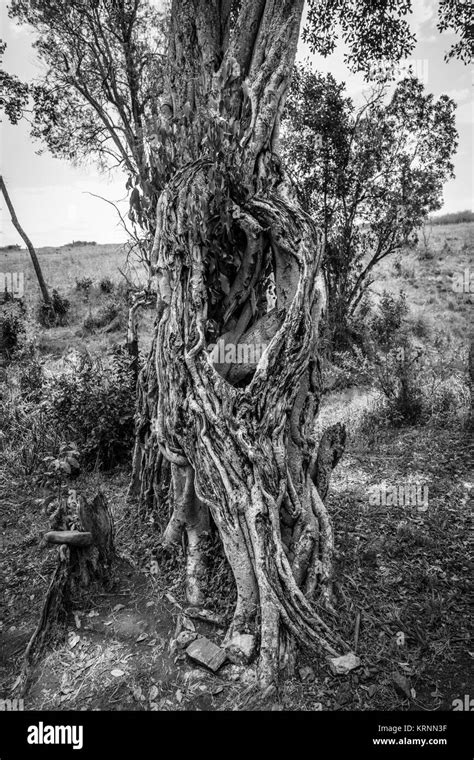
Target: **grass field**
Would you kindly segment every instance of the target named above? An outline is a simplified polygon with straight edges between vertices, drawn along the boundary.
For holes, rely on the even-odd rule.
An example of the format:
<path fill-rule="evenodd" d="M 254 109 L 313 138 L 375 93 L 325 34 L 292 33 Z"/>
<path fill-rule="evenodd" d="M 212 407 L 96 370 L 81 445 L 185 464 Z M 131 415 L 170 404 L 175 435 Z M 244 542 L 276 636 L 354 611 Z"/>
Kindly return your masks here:
<path fill-rule="evenodd" d="M 474 262 L 474 223 L 427 226 L 420 236 L 418 245 L 384 260 L 374 272 L 375 282 L 372 288 L 374 294 L 380 294 L 384 289 L 395 294 L 405 290 L 410 311 L 410 318 L 421 334 L 438 328 L 462 340 L 467 337 L 471 329 L 471 309 L 474 293 L 453 291 L 453 277 L 462 275 Z M 86 316 L 105 300 L 98 287 L 101 280 L 108 277 L 117 284 L 124 279 L 119 269 L 131 278 L 140 277 L 140 271 L 128 265 L 125 247 L 120 245 L 90 245 L 78 247 L 42 248 L 38 250 L 38 256 L 48 287 L 56 289 L 72 302 L 72 313 L 69 327 L 39 332 L 41 344 L 47 354 L 48 348 L 56 355 L 76 343 L 100 351 L 104 348 L 103 335 L 85 336 L 80 328 Z M 24 272 L 26 302 L 32 310 L 40 295 L 34 272 L 27 250 L 7 251 L 0 249 L 0 272 Z M 76 289 L 76 282 L 86 276 L 94 281 L 87 304 Z M 146 320 L 147 332 L 150 320 Z"/>
<path fill-rule="evenodd" d="M 381 293 L 384 289 L 395 294 L 405 290 L 410 310 L 411 321 L 429 329 L 442 329 L 460 339 L 466 338 L 472 328 L 471 308 L 474 301 L 474 222 L 450 225 L 428 226 L 420 237 L 418 246 L 381 262 L 379 271 L 375 270 L 374 292 Z M 456 293 L 453 288 L 453 278 L 461 276 L 470 267 L 473 280 L 471 292 Z"/>
<path fill-rule="evenodd" d="M 39 248 L 37 252 L 39 261 L 46 281 L 50 288 L 54 288 L 64 294 L 71 292 L 75 286 L 76 280 L 85 277 L 91 277 L 98 282 L 106 276 L 118 282 L 121 276 L 118 267 L 124 269 L 126 265 L 126 253 L 124 245 L 106 245 L 66 246 L 57 248 L 49 247 Z M 11 251 L 0 249 L 0 259 L 1 271 L 8 272 L 24 272 L 25 280 L 25 294 L 28 301 L 38 298 L 39 292 L 32 263 L 27 250 Z"/>
<path fill-rule="evenodd" d="M 110 279 L 115 286 L 121 285 L 125 291 L 127 284 L 125 277 L 132 282 L 142 282 L 143 270 L 127 257 L 126 245 L 104 245 L 64 246 L 58 248 L 48 247 L 38 249 L 37 253 L 41 268 L 49 290 L 56 290 L 70 301 L 70 312 L 66 325 L 49 329 L 42 328 L 35 319 L 35 314 L 40 298 L 40 292 L 31 260 L 26 249 L 11 251 L 0 249 L 0 272 L 24 272 L 24 300 L 31 318 L 30 323 L 34 330 L 39 349 L 47 360 L 48 355 L 55 360 L 72 349 L 85 350 L 97 355 L 123 341 L 123 332 L 114 331 L 110 334 L 102 330 L 92 331 L 84 329 L 84 322 L 101 307 L 117 298 L 117 294 L 103 294 L 99 284 L 105 279 Z M 92 280 L 92 285 L 87 293 L 77 288 L 77 283 L 86 278 Z M 145 325 L 152 322 L 152 316 L 148 314 L 143 317 Z M 144 344 L 149 345 L 148 328 L 144 337 Z"/>

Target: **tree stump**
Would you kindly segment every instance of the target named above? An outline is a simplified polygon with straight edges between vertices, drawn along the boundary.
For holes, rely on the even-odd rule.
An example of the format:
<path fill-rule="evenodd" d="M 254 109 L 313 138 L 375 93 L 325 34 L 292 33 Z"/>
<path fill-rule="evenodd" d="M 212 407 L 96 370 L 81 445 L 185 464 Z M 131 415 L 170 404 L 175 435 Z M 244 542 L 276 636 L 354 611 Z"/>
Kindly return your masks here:
<path fill-rule="evenodd" d="M 58 544 L 58 563 L 50 583 L 37 627 L 34 632 L 25 651 L 23 669 L 20 677 L 19 688 L 21 693 L 25 692 L 31 670 L 38 661 L 46 648 L 63 640 L 66 634 L 69 615 L 72 608 L 76 606 L 79 599 L 96 584 L 107 588 L 111 579 L 112 567 L 115 556 L 114 541 L 113 518 L 104 495 L 100 491 L 89 504 L 83 497 L 69 499 L 66 508 L 61 504 L 51 517 L 52 529 L 44 535 L 45 544 Z"/>

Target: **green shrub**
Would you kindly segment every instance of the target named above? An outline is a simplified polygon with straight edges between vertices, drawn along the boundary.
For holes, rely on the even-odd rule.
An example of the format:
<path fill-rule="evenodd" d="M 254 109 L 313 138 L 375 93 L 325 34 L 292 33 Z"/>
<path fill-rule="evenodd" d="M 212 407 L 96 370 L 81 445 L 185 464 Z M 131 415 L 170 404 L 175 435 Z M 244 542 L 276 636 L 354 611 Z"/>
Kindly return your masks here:
<path fill-rule="evenodd" d="M 95 314 L 89 314 L 84 321 L 83 325 L 85 330 L 90 331 L 108 326 L 112 321 L 118 317 L 117 330 L 125 324 L 125 312 L 122 304 L 111 300 L 109 300 L 98 309 Z"/>
<path fill-rule="evenodd" d="M 86 296 L 88 295 L 93 284 L 93 280 L 90 278 L 85 276 L 76 280 L 76 290 L 82 292 Z"/>
<path fill-rule="evenodd" d="M 103 277 L 105 278 L 102 278 L 99 284 L 100 289 L 102 293 L 110 294 L 114 289 L 114 285 L 113 281 L 109 278 L 107 277 Z"/>
<path fill-rule="evenodd" d="M 42 363 L 41 363 L 35 343 L 26 336 L 24 340 L 15 354 L 14 361 L 12 368 L 19 394 L 22 400 L 29 402 L 38 403 L 42 400 L 43 389 L 45 381 L 45 377 Z"/>
<path fill-rule="evenodd" d="M 121 350 L 112 356 L 107 366 L 87 356 L 72 364 L 72 370 L 49 381 L 46 399 L 49 419 L 59 432 L 63 440 L 74 440 L 77 444 L 85 467 L 97 466 L 107 470 L 128 457 L 133 443 L 135 396 L 133 374 L 130 369 L 130 358 Z"/>
<path fill-rule="evenodd" d="M 40 324 L 44 327 L 49 328 L 57 326 L 63 326 L 67 323 L 68 315 L 70 308 L 70 304 L 69 300 L 59 294 L 57 290 L 53 289 L 51 295 L 51 306 L 40 301 L 37 312 L 37 318 Z"/>
<path fill-rule="evenodd" d="M 66 479 L 77 476 L 78 468 L 66 458 L 74 451 L 73 458 L 81 463 L 81 468 L 88 469 L 95 466 L 106 469 L 128 458 L 133 444 L 135 396 L 133 375 L 130 371 L 130 358 L 121 350 L 106 358 L 107 364 L 82 357 L 69 362 L 69 368 L 62 374 L 52 378 L 45 376 L 36 351 L 28 345 L 15 354 L 15 359 L 8 369 L 8 382 L 0 383 L 0 493 L 3 485 L 14 491 L 19 482 L 45 483 L 50 478 L 52 463 L 66 459 L 71 471 L 63 464 L 59 465 Z"/>
<path fill-rule="evenodd" d="M 25 331 L 25 309 L 22 301 L 8 298 L 4 303 L 0 305 L 0 320 L 2 335 L 2 349 L 9 360 L 17 348 Z"/>
<path fill-rule="evenodd" d="M 387 399 L 388 415 L 390 421 L 395 425 L 419 423 L 422 419 L 424 409 L 422 392 L 419 379 L 419 364 L 420 354 L 416 347 L 407 339 L 394 350 L 378 356 L 376 363 L 375 374 L 378 385 Z"/>
<path fill-rule="evenodd" d="M 408 313 L 408 308 L 405 294 L 402 290 L 398 298 L 384 290 L 376 311 L 372 315 L 369 319 L 369 342 L 377 348 L 390 349 L 395 341 L 405 319 Z"/>
<path fill-rule="evenodd" d="M 41 464 L 43 457 L 57 450 L 59 443 L 56 429 L 51 425 L 46 412 L 44 402 L 38 403 L 36 399 L 31 399 L 21 394 L 13 383 L 9 383 L 9 388 L 2 393 L 0 388 L 0 426 L 3 434 L 2 439 L 2 455 L 0 459 L 0 481 L 9 484 L 14 488 L 14 484 L 35 474 Z"/>
<path fill-rule="evenodd" d="M 369 362 L 360 358 L 354 372 L 358 369 L 360 374 L 359 380 L 372 385 L 381 395 L 381 402 L 373 413 L 374 419 L 368 420 L 368 425 L 374 425 L 377 418 L 381 424 L 390 424 L 394 425 L 434 423 L 444 425 L 448 425 L 466 418 L 469 414 L 470 400 L 467 366 L 467 353 L 461 344 L 457 345 L 453 344 L 453 340 L 443 336 L 436 336 L 432 343 L 424 346 L 417 345 L 409 333 L 400 333 L 397 342 L 391 350 L 384 352 L 380 351 Z"/>

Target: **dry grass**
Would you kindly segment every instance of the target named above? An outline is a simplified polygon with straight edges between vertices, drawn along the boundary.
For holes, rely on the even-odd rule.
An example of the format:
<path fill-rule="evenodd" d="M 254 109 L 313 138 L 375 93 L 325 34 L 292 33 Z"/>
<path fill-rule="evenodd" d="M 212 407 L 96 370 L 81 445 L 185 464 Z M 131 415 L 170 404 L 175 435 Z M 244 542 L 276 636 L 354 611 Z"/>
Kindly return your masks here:
<path fill-rule="evenodd" d="M 124 340 L 124 331 L 109 333 L 99 330 L 91 332 L 83 329 L 84 321 L 108 301 L 119 300 L 115 292 L 109 295 L 100 291 L 100 282 L 107 277 L 116 285 L 127 286 L 121 271 L 132 281 L 139 281 L 143 272 L 127 260 L 126 248 L 122 245 L 107 245 L 65 246 L 57 248 L 47 247 L 38 249 L 37 253 L 44 277 L 50 290 L 56 289 L 71 302 L 67 325 L 45 330 L 36 322 L 36 311 L 40 294 L 31 260 L 26 250 L 12 251 L 0 249 L 0 272 L 24 272 L 25 302 L 30 316 L 30 329 L 42 354 L 55 360 L 72 349 L 89 352 L 96 355 L 102 355 Z M 76 288 L 76 282 L 89 277 L 93 283 L 88 295 Z M 151 334 L 152 315 L 144 315 L 143 320 L 146 327 L 145 334 Z M 150 342 L 147 337 L 144 347 Z"/>
<path fill-rule="evenodd" d="M 86 276 L 90 277 L 97 282 L 106 276 L 118 283 L 121 277 L 118 267 L 124 269 L 126 262 L 126 253 L 123 245 L 109 244 L 111 245 L 81 246 L 73 247 L 65 246 L 56 248 L 50 247 L 39 248 L 37 252 L 39 261 L 46 281 L 50 288 L 54 288 L 65 295 L 74 289 L 76 280 Z M 25 278 L 25 293 L 27 301 L 34 300 L 38 297 L 39 292 L 33 267 L 27 250 L 15 251 L 0 250 L 0 271 L 7 272 L 24 272 Z"/>
<path fill-rule="evenodd" d="M 405 291 L 410 311 L 410 319 L 417 330 L 429 332 L 441 328 L 447 333 L 462 339 L 469 333 L 471 320 L 471 308 L 474 298 L 474 294 L 454 292 L 452 285 L 454 276 L 462 274 L 466 268 L 472 267 L 474 252 L 474 222 L 454 225 L 427 226 L 424 240 L 422 234 L 416 248 L 385 260 L 374 271 L 376 281 L 373 286 L 374 293 L 380 294 L 385 290 L 395 294 Z"/>

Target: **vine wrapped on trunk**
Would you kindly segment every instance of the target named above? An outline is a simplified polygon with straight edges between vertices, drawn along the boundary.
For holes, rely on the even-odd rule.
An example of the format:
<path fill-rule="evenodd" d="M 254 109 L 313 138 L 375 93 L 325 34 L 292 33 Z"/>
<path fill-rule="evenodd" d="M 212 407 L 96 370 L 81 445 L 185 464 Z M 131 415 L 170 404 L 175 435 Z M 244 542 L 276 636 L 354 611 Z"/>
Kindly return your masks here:
<path fill-rule="evenodd" d="M 314 438 L 314 423 L 319 404 L 318 322 L 324 299 L 319 288 L 323 242 L 310 217 L 298 205 L 281 169 L 277 154 L 278 126 L 295 54 L 303 5 L 302 0 L 259 1 L 243 3 L 229 35 L 230 3 L 175 0 L 172 8 L 166 118 L 174 120 L 180 162 L 158 201 L 152 261 L 158 293 L 156 333 L 149 359 L 139 378 L 138 428 L 134 459 L 133 491 L 146 499 L 159 502 L 159 480 L 164 461 L 170 464 L 174 511 L 163 537 L 164 544 L 176 543 L 185 529 L 188 538 L 187 591 L 190 603 L 200 604 L 206 577 L 205 548 L 209 532 L 209 511 L 216 526 L 236 582 L 237 600 L 233 621 L 225 639 L 229 655 L 235 662 L 248 662 L 258 653 L 261 686 L 272 685 L 282 665 L 291 666 L 296 641 L 336 656 L 345 646 L 314 606 L 316 591 L 330 608 L 333 536 L 330 518 L 316 483 L 324 470 L 324 496 L 328 480 Z M 236 374 L 227 362 L 215 361 L 210 348 L 216 340 L 230 346 L 258 340 L 264 334 L 267 342 L 259 360 Z M 267 285 L 273 278 L 277 303 L 272 313 Z"/>

